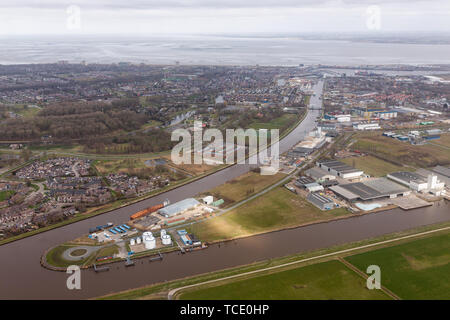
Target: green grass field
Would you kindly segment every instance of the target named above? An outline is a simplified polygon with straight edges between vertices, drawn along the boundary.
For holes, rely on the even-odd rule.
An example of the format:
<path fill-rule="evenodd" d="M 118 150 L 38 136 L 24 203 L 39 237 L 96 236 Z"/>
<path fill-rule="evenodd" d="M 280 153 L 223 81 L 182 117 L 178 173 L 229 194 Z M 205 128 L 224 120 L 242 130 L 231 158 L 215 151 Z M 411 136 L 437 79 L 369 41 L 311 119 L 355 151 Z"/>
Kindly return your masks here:
<path fill-rule="evenodd" d="M 93 255 L 91 255 L 88 257 L 84 259 L 76 261 L 70 261 L 63 258 L 63 252 L 72 247 L 74 246 L 62 245 L 52 249 L 47 253 L 46 258 L 48 264 L 55 267 L 61 267 L 65 268 L 71 265 L 77 265 L 81 266 L 91 259 L 92 259 Z"/>
<path fill-rule="evenodd" d="M 253 172 L 249 172 L 236 178 L 209 191 L 208 194 L 212 195 L 218 199 L 224 199 L 226 205 L 241 201 L 250 196 L 261 191 L 267 187 L 271 185 L 285 177 L 287 175 L 280 173 L 273 175 L 262 175 L 258 173 Z"/>
<path fill-rule="evenodd" d="M 180 299 L 206 300 L 211 299 L 259 299 L 270 300 L 339 299 L 391 299 L 383 291 L 377 290 L 370 290 L 366 288 L 366 281 L 360 276 L 338 261 L 334 260 L 266 275 L 247 279 L 212 287 L 201 287 L 195 290 L 185 292 L 180 295 Z"/>
<path fill-rule="evenodd" d="M 434 144 L 438 144 L 448 148 L 450 148 L 450 134 L 448 133 L 444 134 L 442 134 L 440 139 L 438 139 L 433 141 Z"/>
<path fill-rule="evenodd" d="M 412 145 L 406 142 L 402 142 L 391 138 L 381 136 L 381 133 L 360 133 L 357 137 L 357 142 L 351 146 L 352 148 L 362 151 L 375 153 L 380 157 L 399 164 L 405 164 L 416 167 L 429 167 L 437 165 L 446 165 L 450 164 L 450 149 L 430 144 L 420 145 Z"/>
<path fill-rule="evenodd" d="M 346 209 L 341 208 L 328 211 L 322 211 L 308 202 L 303 198 L 289 191 L 283 187 L 277 187 L 263 195 L 252 200 L 220 216 L 192 225 L 189 229 L 199 237 L 202 241 L 210 241 L 223 240 L 238 237 L 247 236 L 259 233 L 267 232 L 288 227 L 292 227 L 321 220 L 326 220 L 350 214 Z"/>
<path fill-rule="evenodd" d="M 14 195 L 15 191 L 10 190 L 6 190 L 4 191 L 0 191 L 0 202 L 7 200 L 13 195 Z"/>
<path fill-rule="evenodd" d="M 379 177 L 384 176 L 389 173 L 397 171 L 408 171 L 408 168 L 401 166 L 396 165 L 378 158 L 371 156 L 364 156 L 360 157 L 352 157 L 341 159 L 341 161 L 356 168 L 363 170 L 366 173 L 374 177 Z"/>
<path fill-rule="evenodd" d="M 450 233 L 412 241 L 402 244 L 390 247 L 380 249 L 344 258 L 362 271 L 365 272 L 369 265 L 378 265 L 381 270 L 381 284 L 389 289 L 403 299 L 450 299 Z"/>
<path fill-rule="evenodd" d="M 276 118 L 271 121 L 267 123 L 258 122 L 254 122 L 248 127 L 255 129 L 255 130 L 262 129 L 282 129 L 287 127 L 291 125 L 295 122 L 298 117 L 298 115 L 294 114 L 285 114 L 280 117 Z"/>

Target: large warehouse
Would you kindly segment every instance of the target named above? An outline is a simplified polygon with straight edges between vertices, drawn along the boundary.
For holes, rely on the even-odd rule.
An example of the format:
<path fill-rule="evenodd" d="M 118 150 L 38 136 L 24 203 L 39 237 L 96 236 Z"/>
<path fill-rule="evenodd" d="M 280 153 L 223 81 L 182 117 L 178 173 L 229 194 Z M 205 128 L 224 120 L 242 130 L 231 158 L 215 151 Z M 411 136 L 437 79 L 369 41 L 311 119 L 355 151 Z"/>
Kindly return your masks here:
<path fill-rule="evenodd" d="M 195 207 L 200 204 L 200 202 L 193 198 L 188 198 L 170 205 L 163 208 L 158 211 L 159 214 L 167 218 L 169 218 L 184 212 Z"/>
<path fill-rule="evenodd" d="M 328 172 L 332 175 L 346 179 L 354 179 L 359 177 L 363 175 L 364 173 L 362 170 L 356 169 L 342 162 L 334 160 L 328 160 L 330 161 L 325 161 L 317 162 L 317 167 L 318 167 Z"/>
<path fill-rule="evenodd" d="M 387 197 L 394 198 L 398 196 L 405 196 L 410 194 L 411 192 L 408 188 L 389 180 L 385 178 L 376 178 L 378 179 L 373 179 L 362 182 L 358 182 L 329 187 L 333 192 L 346 200 L 352 202 L 358 200 L 366 201 L 383 198 Z"/>
<path fill-rule="evenodd" d="M 309 193 L 307 197 L 308 202 L 309 201 L 320 209 L 323 210 L 329 210 L 333 209 L 335 205 L 333 201 L 327 197 L 324 196 L 317 193 Z"/>
<path fill-rule="evenodd" d="M 327 171 L 318 167 L 314 167 L 305 171 L 305 175 L 309 177 L 310 177 L 316 181 L 320 181 L 333 180 L 337 177 L 331 174 Z"/>
<path fill-rule="evenodd" d="M 413 190 L 420 192 L 430 192 L 434 193 L 443 190 L 445 186 L 445 182 L 439 180 L 437 174 L 429 172 L 428 176 L 424 176 L 416 172 L 405 172 L 401 171 L 388 174 L 387 177 L 394 181 L 402 184 Z M 424 172 L 426 175 L 427 171 L 426 170 L 422 170 L 419 172 Z"/>

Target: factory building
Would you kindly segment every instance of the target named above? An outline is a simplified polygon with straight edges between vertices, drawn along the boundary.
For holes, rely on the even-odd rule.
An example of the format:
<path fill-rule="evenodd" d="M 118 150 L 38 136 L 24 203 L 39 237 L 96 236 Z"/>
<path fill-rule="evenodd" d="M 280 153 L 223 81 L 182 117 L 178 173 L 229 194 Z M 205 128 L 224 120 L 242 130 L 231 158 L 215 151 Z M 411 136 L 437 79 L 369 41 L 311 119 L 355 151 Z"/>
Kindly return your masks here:
<path fill-rule="evenodd" d="M 354 109 L 354 112 L 361 117 L 362 117 L 366 118 L 371 117 L 376 113 L 386 111 L 385 109 L 381 108 L 363 108 L 359 107 Z"/>
<path fill-rule="evenodd" d="M 317 183 L 318 182 L 315 182 L 311 183 L 305 184 L 305 188 L 310 192 L 315 192 L 322 191 L 324 190 L 323 186 Z"/>
<path fill-rule="evenodd" d="M 399 196 L 407 196 L 412 192 L 407 188 L 385 178 L 377 178 L 361 182 L 359 182 L 339 185 L 330 187 L 333 192 L 349 202 L 353 202 L 357 200 L 367 201 L 377 199 L 389 197 L 390 198 L 395 198 Z"/>
<path fill-rule="evenodd" d="M 418 173 L 410 172 L 395 172 L 387 175 L 388 178 L 392 180 L 402 184 L 415 191 L 420 192 L 429 192 L 438 196 L 440 196 L 445 186 L 445 182 L 439 180 L 437 175 L 433 173 L 429 173 L 426 177 Z M 428 172 L 423 170 L 420 172 L 426 173 Z"/>
<path fill-rule="evenodd" d="M 425 177 L 419 174 L 412 172 L 407 172 L 399 171 L 401 172 L 397 172 L 389 173 L 387 176 L 388 178 L 405 186 L 406 186 L 411 189 L 417 191 L 421 191 L 426 189 L 428 184 L 427 185 L 427 181 Z"/>
<path fill-rule="evenodd" d="M 379 125 L 379 123 L 354 123 L 353 126 L 354 129 L 357 130 L 377 130 L 382 128 Z"/>
<path fill-rule="evenodd" d="M 317 207 L 322 210 L 329 210 L 333 209 L 335 205 L 333 201 L 330 199 L 324 196 L 317 193 L 309 193 L 306 199 Z"/>
<path fill-rule="evenodd" d="M 314 167 L 305 171 L 305 175 L 315 180 L 316 181 L 320 181 L 335 180 L 336 178 L 336 176 L 331 174 L 327 171 L 319 167 Z"/>
<path fill-rule="evenodd" d="M 167 218 L 169 218 L 175 216 L 193 208 L 201 204 L 195 199 L 193 198 L 188 198 L 170 205 L 158 210 L 158 213 L 163 216 Z"/>
<path fill-rule="evenodd" d="M 298 178 L 295 183 L 296 186 L 302 188 L 306 188 L 306 185 L 316 182 L 313 178 L 304 176 Z"/>
<path fill-rule="evenodd" d="M 325 171 L 332 175 L 346 179 L 353 179 L 361 177 L 364 173 L 364 172 L 358 169 L 356 169 L 342 162 L 334 160 L 328 160 L 330 161 L 325 161 L 317 162 L 316 164 L 318 168 L 320 168 Z"/>
<path fill-rule="evenodd" d="M 335 117 L 338 122 L 350 122 L 351 120 L 351 115 L 336 115 Z"/>
<path fill-rule="evenodd" d="M 392 110 L 388 110 L 386 111 L 378 111 L 374 112 L 374 116 L 385 120 L 395 118 L 397 117 L 397 111 Z"/>

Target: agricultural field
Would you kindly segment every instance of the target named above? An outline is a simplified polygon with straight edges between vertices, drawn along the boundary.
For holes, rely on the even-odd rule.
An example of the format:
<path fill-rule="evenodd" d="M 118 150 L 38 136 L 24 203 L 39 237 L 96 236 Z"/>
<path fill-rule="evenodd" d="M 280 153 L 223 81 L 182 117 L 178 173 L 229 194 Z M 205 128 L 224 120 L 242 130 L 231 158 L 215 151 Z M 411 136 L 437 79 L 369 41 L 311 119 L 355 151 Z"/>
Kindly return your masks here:
<path fill-rule="evenodd" d="M 328 299 L 338 300 L 341 299 L 365 299 L 369 300 L 382 299 L 391 299 L 383 291 L 375 290 L 370 290 L 366 288 L 366 281 L 360 276 L 338 261 L 334 260 L 261 276 L 247 279 L 212 287 L 200 287 L 200 289 L 185 292 L 180 295 L 180 299 L 204 300 L 215 299 L 237 299 L 291 300 Z"/>
<path fill-rule="evenodd" d="M 398 164 L 398 165 L 407 164 L 416 167 L 429 167 L 439 165 L 446 165 L 450 164 L 450 147 L 449 149 L 430 144 L 420 145 L 412 145 L 406 142 L 402 142 L 388 137 L 381 136 L 381 133 L 361 133 L 356 137 L 357 141 L 352 145 L 352 149 L 354 149 L 369 153 L 376 153 L 379 157 Z"/>
<path fill-rule="evenodd" d="M 189 229 L 202 240 L 208 242 L 228 239 L 252 235 L 295 226 L 326 220 L 330 220 L 351 214 L 346 209 L 342 208 L 326 211 L 322 211 L 310 203 L 305 199 L 289 191 L 283 187 L 277 187 L 272 190 L 220 216 L 192 225 Z"/>
<path fill-rule="evenodd" d="M 434 139 L 433 144 L 436 144 L 444 146 L 448 148 L 450 148 L 450 134 L 448 133 L 446 134 L 442 134 L 440 139 L 435 140 Z"/>
<path fill-rule="evenodd" d="M 364 272 L 369 265 L 378 265 L 381 270 L 381 284 L 389 289 L 403 299 L 450 299 L 450 233 L 421 239 L 394 246 L 371 251 L 345 258 L 349 262 Z"/>
<path fill-rule="evenodd" d="M 273 175 L 263 175 L 251 171 L 234 179 L 211 190 L 206 194 L 211 194 L 217 199 L 224 199 L 225 206 L 228 206 L 232 204 L 243 200 L 254 194 L 259 192 L 285 177 L 287 175 L 280 173 Z"/>
<path fill-rule="evenodd" d="M 397 171 L 408 171 L 412 168 L 397 165 L 369 155 L 369 156 L 354 157 L 344 158 L 339 160 L 343 162 L 354 167 L 362 170 L 371 176 L 375 177 L 379 177 L 387 175 L 389 173 Z"/>

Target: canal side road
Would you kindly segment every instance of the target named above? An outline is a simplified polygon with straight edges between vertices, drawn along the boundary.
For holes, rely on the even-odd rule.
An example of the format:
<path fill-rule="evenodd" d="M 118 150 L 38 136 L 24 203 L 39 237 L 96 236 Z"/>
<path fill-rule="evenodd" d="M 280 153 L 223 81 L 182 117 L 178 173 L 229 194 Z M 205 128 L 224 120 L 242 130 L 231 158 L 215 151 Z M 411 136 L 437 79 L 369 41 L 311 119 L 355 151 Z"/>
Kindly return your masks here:
<path fill-rule="evenodd" d="M 295 261 L 290 262 L 275 266 L 260 269 L 243 273 L 202 282 L 181 287 L 170 290 L 167 296 L 168 300 L 172 300 L 179 293 L 184 290 L 229 280 L 235 279 L 282 268 L 311 261 L 318 260 L 324 258 L 345 254 L 359 250 L 381 246 L 387 244 L 398 242 L 402 240 L 410 239 L 443 231 L 450 230 L 450 226 L 432 230 L 408 235 L 364 245 L 329 253 Z M 399 299 L 399 297 L 384 287 L 384 291 L 390 296 L 395 299 Z M 352 270 L 363 276 L 359 270 L 353 267 Z"/>

